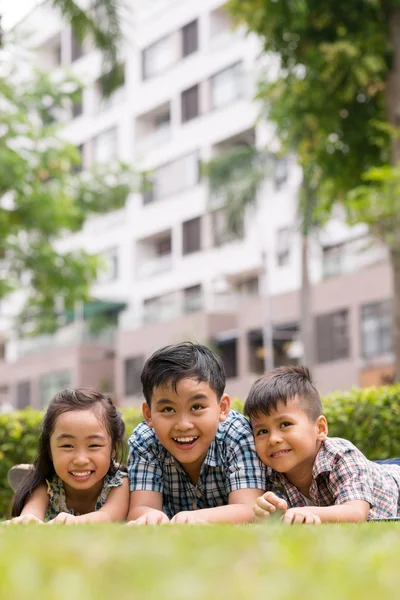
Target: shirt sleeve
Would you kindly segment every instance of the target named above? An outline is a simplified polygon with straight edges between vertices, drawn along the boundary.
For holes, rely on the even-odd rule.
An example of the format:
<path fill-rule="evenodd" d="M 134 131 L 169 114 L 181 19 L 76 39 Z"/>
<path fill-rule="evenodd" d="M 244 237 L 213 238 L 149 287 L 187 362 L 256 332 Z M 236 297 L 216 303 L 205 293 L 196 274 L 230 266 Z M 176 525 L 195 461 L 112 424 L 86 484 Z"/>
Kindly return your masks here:
<path fill-rule="evenodd" d="M 226 485 L 227 493 L 240 489 L 247 488 L 265 490 L 267 483 L 267 470 L 256 454 L 253 435 L 248 420 L 243 417 L 232 423 L 227 433 L 227 462 Z"/>
<path fill-rule="evenodd" d="M 342 504 L 354 500 L 362 500 L 368 502 L 372 507 L 373 503 L 373 478 L 369 468 L 367 459 L 355 448 L 348 448 L 342 454 L 338 455 L 333 466 L 329 479 L 329 483 L 330 491 L 335 500 L 335 504 Z"/>
<path fill-rule="evenodd" d="M 134 431 L 128 441 L 129 449 L 129 454 L 127 467 L 129 479 L 129 483 L 130 491 L 148 491 L 163 492 L 163 482 L 162 469 L 154 446 L 156 442 L 155 434 L 146 424 L 140 424 Z"/>

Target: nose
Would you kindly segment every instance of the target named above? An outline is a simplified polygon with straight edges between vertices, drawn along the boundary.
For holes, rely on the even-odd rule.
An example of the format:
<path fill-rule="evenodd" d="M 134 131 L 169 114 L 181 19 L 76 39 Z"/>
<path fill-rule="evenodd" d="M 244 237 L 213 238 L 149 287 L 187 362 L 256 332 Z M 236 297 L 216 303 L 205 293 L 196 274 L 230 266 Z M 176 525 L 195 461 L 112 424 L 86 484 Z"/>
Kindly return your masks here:
<path fill-rule="evenodd" d="M 89 460 L 86 453 L 82 452 L 80 452 L 76 454 L 73 460 L 73 462 L 77 465 L 84 465 L 88 463 L 90 461 Z"/>
<path fill-rule="evenodd" d="M 176 428 L 180 431 L 188 431 L 192 429 L 193 425 L 191 421 L 190 416 L 185 414 L 181 414 L 183 415 L 180 415 L 176 424 Z"/>
<path fill-rule="evenodd" d="M 278 444 L 282 442 L 282 438 L 281 433 L 279 429 L 275 430 L 275 429 L 269 432 L 269 444 L 272 445 Z"/>

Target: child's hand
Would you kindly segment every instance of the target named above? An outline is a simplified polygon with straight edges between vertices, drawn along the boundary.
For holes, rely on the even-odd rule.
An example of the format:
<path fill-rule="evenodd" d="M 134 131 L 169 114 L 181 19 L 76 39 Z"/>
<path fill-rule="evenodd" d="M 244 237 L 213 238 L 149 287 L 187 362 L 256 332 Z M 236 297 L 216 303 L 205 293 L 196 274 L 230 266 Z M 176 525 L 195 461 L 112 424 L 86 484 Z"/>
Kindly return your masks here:
<path fill-rule="evenodd" d="M 127 525 L 131 526 L 132 525 L 150 525 L 165 524 L 170 522 L 166 514 L 158 510 L 154 509 L 150 510 L 137 519 L 136 520 L 128 521 Z"/>
<path fill-rule="evenodd" d="M 81 521 L 77 520 L 77 517 L 73 515 L 68 513 L 63 512 L 58 514 L 55 518 L 51 520 L 47 523 L 48 525 L 61 524 L 76 524 L 83 521 Z"/>
<path fill-rule="evenodd" d="M 275 512 L 278 510 L 286 513 L 288 509 L 287 503 L 285 499 L 280 498 L 272 492 L 267 492 L 261 496 L 257 499 L 256 503 L 253 507 L 253 511 L 256 517 L 262 519 L 270 516 L 270 514 Z"/>
<path fill-rule="evenodd" d="M 322 523 L 320 517 L 312 513 L 312 511 L 308 508 L 292 508 L 288 510 L 284 514 L 281 519 L 284 523 L 289 524 L 311 524 L 318 525 Z"/>
<path fill-rule="evenodd" d="M 21 524 L 25 525 L 29 523 L 36 523 L 43 524 L 43 521 L 39 519 L 39 518 L 32 514 L 24 514 L 9 520 L 4 521 L 2 524 L 5 525 L 12 525 Z"/>
<path fill-rule="evenodd" d="M 205 524 L 208 522 L 201 515 L 197 514 L 197 511 L 183 511 L 178 513 L 171 519 L 170 524 Z"/>

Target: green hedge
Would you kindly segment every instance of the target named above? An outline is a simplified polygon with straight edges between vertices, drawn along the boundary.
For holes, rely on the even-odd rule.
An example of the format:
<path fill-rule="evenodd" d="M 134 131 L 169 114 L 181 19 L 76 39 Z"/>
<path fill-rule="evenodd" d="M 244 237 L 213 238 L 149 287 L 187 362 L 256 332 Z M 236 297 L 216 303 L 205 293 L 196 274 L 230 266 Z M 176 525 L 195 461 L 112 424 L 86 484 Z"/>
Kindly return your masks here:
<path fill-rule="evenodd" d="M 386 458 L 400 456 L 400 385 L 377 388 L 352 389 L 348 392 L 337 392 L 323 398 L 324 413 L 328 419 L 330 436 L 342 437 L 351 441 L 370 459 Z M 11 499 L 11 493 L 7 481 L 7 472 L 13 464 L 33 462 L 36 452 L 42 413 L 31 409 L 7 414 L 0 414 L 0 515 L 7 514 Z M 126 426 L 127 437 L 142 418 L 140 411 L 134 408 L 126 408 L 121 410 Z M 231 407 L 242 411 L 243 403 L 236 399 Z"/>

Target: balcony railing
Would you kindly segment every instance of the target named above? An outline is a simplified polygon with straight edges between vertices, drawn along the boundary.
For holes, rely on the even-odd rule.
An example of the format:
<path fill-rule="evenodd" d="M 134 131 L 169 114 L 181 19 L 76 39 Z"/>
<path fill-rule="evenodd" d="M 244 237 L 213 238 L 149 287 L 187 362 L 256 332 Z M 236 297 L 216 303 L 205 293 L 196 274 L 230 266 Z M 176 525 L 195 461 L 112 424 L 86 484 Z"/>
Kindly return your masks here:
<path fill-rule="evenodd" d="M 167 142 L 171 139 L 171 125 L 166 125 L 158 128 L 145 137 L 138 139 L 136 143 L 136 147 L 137 151 L 141 153 L 145 153 L 150 151 L 155 148 Z"/>
<path fill-rule="evenodd" d="M 140 263 L 137 268 L 137 277 L 141 279 L 153 276 L 171 270 L 173 265 L 171 253 L 166 255 L 157 257 L 152 259 L 146 260 Z"/>
<path fill-rule="evenodd" d="M 84 343 L 89 343 L 114 344 L 116 327 L 108 327 L 98 331 L 92 331 L 86 322 L 80 322 L 78 321 L 61 328 L 51 335 L 43 335 L 19 339 L 16 343 L 16 353 L 19 358 L 25 356 L 35 354 L 48 349 L 74 346 L 78 346 Z"/>

